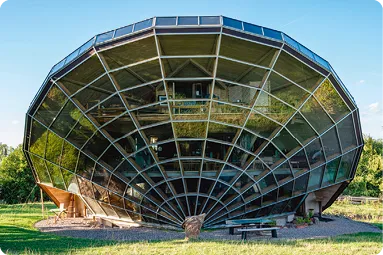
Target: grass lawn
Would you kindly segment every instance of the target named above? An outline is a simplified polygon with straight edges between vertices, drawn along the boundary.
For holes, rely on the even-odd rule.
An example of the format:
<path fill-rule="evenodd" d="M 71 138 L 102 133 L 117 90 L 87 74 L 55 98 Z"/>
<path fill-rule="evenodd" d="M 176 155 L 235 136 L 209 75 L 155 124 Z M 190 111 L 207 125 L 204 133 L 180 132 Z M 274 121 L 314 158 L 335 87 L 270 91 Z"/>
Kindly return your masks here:
<path fill-rule="evenodd" d="M 244 243 L 240 241 L 200 241 L 186 242 L 182 240 L 145 242 L 126 242 L 100 241 L 85 239 L 71 238 L 61 237 L 50 234 L 41 233 L 32 227 L 34 223 L 42 218 L 40 204 L 33 204 L 22 207 L 22 205 L 0 205 L 0 248 L 8 254 L 104 254 L 164 254 L 168 255 L 175 254 L 217 254 L 221 255 L 228 254 L 308 254 L 312 255 L 317 254 L 334 254 L 338 255 L 345 254 L 378 254 L 382 248 L 382 235 L 378 233 L 362 233 L 351 235 L 345 235 L 331 238 L 312 240 L 286 241 L 281 240 L 265 241 L 249 241 Z M 47 207 L 54 207 L 50 203 Z"/>

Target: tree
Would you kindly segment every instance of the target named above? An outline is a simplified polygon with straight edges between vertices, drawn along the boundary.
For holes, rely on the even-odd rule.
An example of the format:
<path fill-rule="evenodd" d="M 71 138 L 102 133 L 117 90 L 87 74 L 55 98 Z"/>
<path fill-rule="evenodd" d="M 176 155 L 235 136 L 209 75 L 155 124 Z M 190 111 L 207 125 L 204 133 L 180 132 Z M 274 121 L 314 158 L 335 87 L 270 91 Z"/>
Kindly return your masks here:
<path fill-rule="evenodd" d="M 35 181 L 31 170 L 28 165 L 23 153 L 21 144 L 11 152 L 8 156 L 4 157 L 0 164 L 0 199 L 6 203 L 24 203 L 30 193 L 35 186 Z M 39 199 L 39 189 L 35 188 L 30 197 L 30 200 L 34 201 Z"/>

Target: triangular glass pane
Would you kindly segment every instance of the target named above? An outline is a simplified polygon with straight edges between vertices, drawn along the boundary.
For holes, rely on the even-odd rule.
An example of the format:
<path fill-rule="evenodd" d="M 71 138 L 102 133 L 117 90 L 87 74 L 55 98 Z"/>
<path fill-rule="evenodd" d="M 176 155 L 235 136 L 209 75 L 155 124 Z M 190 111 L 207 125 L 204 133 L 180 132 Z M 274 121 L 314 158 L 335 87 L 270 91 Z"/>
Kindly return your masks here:
<path fill-rule="evenodd" d="M 108 65 L 110 69 L 114 69 L 123 66 L 131 64 L 158 56 L 154 36 L 135 41 L 101 52 Z"/>
<path fill-rule="evenodd" d="M 277 200 L 278 189 L 275 189 L 263 195 L 262 200 L 262 206 L 266 206 L 272 203 L 275 203 Z"/>
<path fill-rule="evenodd" d="M 49 126 L 64 105 L 67 100 L 67 98 L 62 92 L 56 85 L 53 85 L 52 87 L 47 94 L 44 100 L 35 114 L 35 118 L 43 123 L 44 125 Z"/>
<path fill-rule="evenodd" d="M 236 136 L 240 129 L 239 129 L 235 127 L 229 126 L 222 124 L 215 123 L 209 122 L 208 138 L 212 139 L 219 140 L 227 142 L 232 143 L 235 136 Z"/>
<path fill-rule="evenodd" d="M 290 197 L 292 197 L 293 189 L 293 185 L 294 183 L 295 182 L 291 181 L 279 187 L 278 192 L 278 200 L 284 200 Z"/>
<path fill-rule="evenodd" d="M 73 172 L 75 172 L 77 162 L 79 151 L 79 150 L 72 145 L 66 141 L 64 139 L 63 148 L 61 159 L 61 166 Z"/>
<path fill-rule="evenodd" d="M 339 120 L 350 112 L 347 106 L 342 99 L 331 83 L 327 78 L 322 84 L 316 91 L 314 94 L 315 96 L 319 101 L 327 112 L 334 120 L 334 121 L 338 121 Z"/>
<path fill-rule="evenodd" d="M 279 73 L 305 88 L 310 91 L 313 91 L 317 87 L 324 77 L 320 74 L 302 62 L 291 56 L 287 52 L 282 51 L 278 58 L 276 63 L 273 68 L 275 70 Z"/>
<path fill-rule="evenodd" d="M 222 55 L 230 58 L 237 59 L 242 61 L 264 66 L 268 67 L 271 63 L 273 57 L 277 49 L 273 48 L 263 45 L 248 41 L 228 36 L 223 35 L 221 40 L 220 49 L 220 55 Z"/>
<path fill-rule="evenodd" d="M 65 184 L 66 184 L 67 190 L 68 192 L 75 193 L 75 195 L 78 191 L 78 187 L 77 180 L 74 174 L 73 173 L 66 170 L 62 168 L 61 169 L 61 170 Z"/>
<path fill-rule="evenodd" d="M 302 114 L 315 129 L 319 134 L 323 133 L 324 131 L 334 124 L 314 97 L 310 97 L 307 102 L 306 101 L 301 110 Z"/>
<path fill-rule="evenodd" d="M 269 77 L 264 88 L 268 92 L 287 103 L 295 108 L 299 108 L 302 103 L 309 95 L 308 93 L 301 88 L 290 82 L 274 72 L 271 72 Z"/>
<path fill-rule="evenodd" d="M 357 145 L 355 134 L 353 121 L 352 116 L 353 115 L 349 115 L 337 125 L 340 139 L 340 142 L 342 146 L 343 151 L 347 151 L 351 149 L 356 147 Z"/>
<path fill-rule="evenodd" d="M 286 126 L 286 127 L 294 136 L 296 138 L 303 144 L 305 144 L 315 138 L 316 138 L 316 134 L 315 132 L 306 121 L 298 111 L 289 122 Z"/>
<path fill-rule="evenodd" d="M 323 146 L 327 161 L 338 155 L 340 155 L 341 151 L 338 139 L 338 134 L 337 136 L 336 128 L 334 127 L 326 132 L 326 133 L 322 135 L 321 139 L 322 139 Z"/>
<path fill-rule="evenodd" d="M 295 110 L 282 102 L 278 100 L 266 93 L 262 91 L 261 91 L 256 100 L 254 107 L 255 110 L 265 115 L 278 122 L 279 123 L 284 124 L 290 117 L 292 115 L 295 113 Z M 266 86 L 267 88 L 267 83 Z"/>
<path fill-rule="evenodd" d="M 207 122 L 175 122 L 173 123 L 174 127 L 174 131 L 177 138 L 205 138 L 206 134 L 206 132 Z"/>
<path fill-rule="evenodd" d="M 99 60 L 98 56 L 95 54 L 89 58 L 84 62 L 71 71 L 58 81 L 57 83 L 64 86 L 67 90 L 70 95 L 74 94 L 76 92 L 81 88 L 85 86 L 106 72 L 104 68 Z"/>
<path fill-rule="evenodd" d="M 286 207 L 284 209 L 284 213 L 292 212 L 296 210 L 298 206 L 301 202 L 304 197 L 304 195 L 297 197 L 290 200 Z"/>
<path fill-rule="evenodd" d="M 295 196 L 306 192 L 308 183 L 308 179 L 309 175 L 308 173 L 300 177 L 299 177 L 295 180 L 294 189 L 293 195 Z"/>
<path fill-rule="evenodd" d="M 219 78 L 239 83 L 248 85 L 259 88 L 262 86 L 262 82 L 265 77 L 267 70 L 252 66 L 232 61 L 220 58 L 218 61 L 218 65 L 217 72 L 216 76 Z"/>
<path fill-rule="evenodd" d="M 46 162 L 47 168 L 50 174 L 53 184 L 53 186 L 59 189 L 66 190 L 62 174 L 59 166 L 52 164 L 53 163 Z"/>
<path fill-rule="evenodd" d="M 251 109 L 247 109 L 234 106 L 227 104 L 218 103 L 212 102 L 211 110 L 210 119 L 218 122 L 222 122 L 239 126 L 242 126 L 244 123 L 249 114 L 250 110 Z"/>
<path fill-rule="evenodd" d="M 50 186 L 52 186 L 52 183 L 46 167 L 44 160 L 32 154 L 29 154 L 35 171 L 38 177 L 39 181 L 39 183 Z"/>
<path fill-rule="evenodd" d="M 256 134 L 261 136 L 262 137 L 267 138 L 278 131 L 279 130 L 281 126 L 275 122 L 256 112 L 252 112 L 246 124 L 246 128 L 247 128 L 252 131 Z"/>

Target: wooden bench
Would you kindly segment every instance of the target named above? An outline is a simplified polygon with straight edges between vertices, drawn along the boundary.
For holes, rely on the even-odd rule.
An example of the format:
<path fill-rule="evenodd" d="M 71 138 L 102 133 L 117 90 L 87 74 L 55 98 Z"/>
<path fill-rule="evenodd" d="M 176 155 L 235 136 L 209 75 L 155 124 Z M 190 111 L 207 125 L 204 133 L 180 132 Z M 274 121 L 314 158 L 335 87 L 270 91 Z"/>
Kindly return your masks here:
<path fill-rule="evenodd" d="M 265 231 L 271 231 L 272 236 L 273 238 L 277 238 L 277 229 L 280 229 L 277 227 L 271 227 L 267 228 L 242 228 L 237 230 L 240 232 L 242 232 L 242 240 L 247 240 L 247 232 Z"/>

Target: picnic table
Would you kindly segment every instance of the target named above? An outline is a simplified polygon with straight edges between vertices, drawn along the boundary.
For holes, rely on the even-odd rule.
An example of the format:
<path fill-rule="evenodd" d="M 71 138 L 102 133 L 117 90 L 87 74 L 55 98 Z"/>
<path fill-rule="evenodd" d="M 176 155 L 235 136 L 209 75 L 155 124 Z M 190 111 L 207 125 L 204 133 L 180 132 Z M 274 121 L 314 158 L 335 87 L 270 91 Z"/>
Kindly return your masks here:
<path fill-rule="evenodd" d="M 53 214 L 55 214 L 54 219 L 54 223 L 58 223 L 56 222 L 65 214 L 67 214 L 67 210 L 63 208 L 58 208 L 60 209 L 52 209 L 48 211 L 55 213 Z"/>
<path fill-rule="evenodd" d="M 254 226 L 257 228 L 261 228 L 265 225 L 272 223 L 274 221 L 267 219 L 259 219 L 257 218 L 253 219 L 249 218 L 249 219 L 227 220 L 226 221 L 226 226 L 229 227 L 229 233 L 230 235 L 234 235 L 234 229 L 237 228 L 246 228 L 250 226 Z"/>

